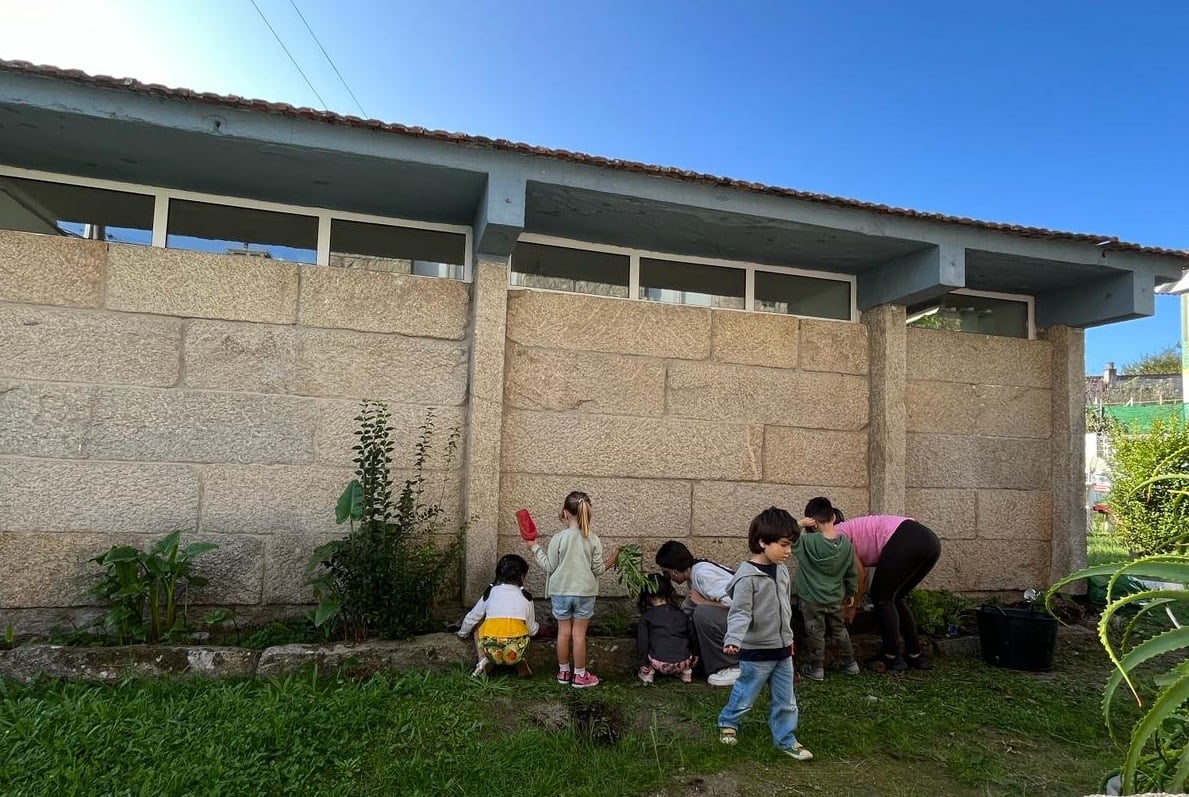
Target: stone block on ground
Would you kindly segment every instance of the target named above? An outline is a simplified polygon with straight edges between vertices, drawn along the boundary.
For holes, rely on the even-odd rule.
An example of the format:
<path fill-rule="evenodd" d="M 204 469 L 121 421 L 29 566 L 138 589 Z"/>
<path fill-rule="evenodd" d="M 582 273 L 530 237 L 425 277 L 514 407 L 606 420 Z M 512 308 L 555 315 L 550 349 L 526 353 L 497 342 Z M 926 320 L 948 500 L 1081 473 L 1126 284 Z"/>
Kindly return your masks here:
<path fill-rule="evenodd" d="M 76 681 L 118 682 L 128 677 L 143 678 L 193 676 L 220 678 L 247 677 L 255 672 L 259 652 L 240 648 L 212 646 L 170 646 L 144 645 L 113 647 L 75 647 L 52 645 L 31 645 L 0 652 L 0 675 L 25 683 L 42 678 L 49 678 Z"/>

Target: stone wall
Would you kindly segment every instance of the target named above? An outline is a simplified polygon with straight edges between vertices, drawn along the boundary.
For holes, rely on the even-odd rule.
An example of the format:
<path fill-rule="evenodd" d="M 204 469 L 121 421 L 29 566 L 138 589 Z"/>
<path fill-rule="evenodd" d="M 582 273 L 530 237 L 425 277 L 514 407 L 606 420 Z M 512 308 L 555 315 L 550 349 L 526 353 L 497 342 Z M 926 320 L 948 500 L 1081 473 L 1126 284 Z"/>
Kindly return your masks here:
<path fill-rule="evenodd" d="M 975 591 L 1040 589 L 1049 583 L 1054 511 L 1051 438 L 1053 430 L 1053 344 L 1048 340 L 1030 340 L 911 328 L 907 330 L 906 429 L 907 433 L 906 512 L 937 531 L 944 541 L 942 561 L 925 582 L 926 587 Z"/>
<path fill-rule="evenodd" d="M 301 581 L 306 557 L 315 546 L 344 532 L 333 522 L 334 501 L 352 474 L 354 420 L 361 397 L 390 401 L 398 439 L 397 475 L 408 474 L 417 430 L 432 407 L 440 429 L 464 426 L 467 388 L 469 285 L 455 281 L 140 247 L 0 231 L 0 615 L 80 605 L 92 557 L 115 543 L 145 544 L 178 527 L 221 546 L 202 561 L 214 577 L 199 601 L 238 605 L 301 603 L 311 598 Z M 447 471 L 440 456 L 431 461 L 431 480 L 453 512 L 460 513 L 461 465 Z"/>
<path fill-rule="evenodd" d="M 746 557 L 746 526 L 756 512 L 772 504 L 798 509 L 813 495 L 828 495 L 851 514 L 867 511 L 868 350 L 866 328 L 859 324 L 541 292 L 515 290 L 509 292 L 498 548 L 523 553 L 514 522 L 516 508 L 530 508 L 543 532 L 552 534 L 564 494 L 577 488 L 592 494 L 596 529 L 608 546 L 640 541 L 649 564 L 657 546 L 667 539 L 682 539 L 696 555 L 732 563 Z M 613 575 L 604 576 L 603 594 L 618 593 Z M 534 570 L 535 588 L 541 588 L 539 571 Z"/>
<path fill-rule="evenodd" d="M 335 498 L 352 475 L 353 420 L 363 397 L 389 401 L 399 441 L 397 477 L 407 475 L 417 429 L 432 408 L 439 428 L 463 430 L 461 463 L 431 459 L 431 481 L 455 516 L 473 518 L 467 537 L 465 588 L 469 600 L 487 583 L 497 554 L 524 550 L 515 527 L 515 509 L 530 508 L 546 535 L 555 531 L 561 500 L 573 488 L 593 494 L 596 529 L 609 546 L 640 541 L 648 562 L 665 539 L 682 539 L 697 555 L 733 563 L 746 556 L 745 525 L 756 512 L 773 503 L 797 511 L 814 495 L 827 495 L 849 515 L 883 512 L 917 515 L 946 538 L 943 560 L 925 585 L 977 592 L 1039 587 L 1078 564 L 1085 547 L 1080 508 L 1081 332 L 1053 327 L 1034 341 L 905 328 L 903 307 L 878 307 L 853 323 L 508 288 L 506 264 L 479 256 L 472 284 L 363 269 L 330 268 L 0 231 L 0 618 L 52 618 L 82 604 L 91 558 L 115 543 L 145 544 L 178 527 L 221 545 L 203 564 L 214 579 L 198 601 L 241 607 L 241 613 L 308 601 L 301 571 L 313 547 L 344 532 L 332 522 Z M 603 594 L 621 592 L 607 575 Z"/>

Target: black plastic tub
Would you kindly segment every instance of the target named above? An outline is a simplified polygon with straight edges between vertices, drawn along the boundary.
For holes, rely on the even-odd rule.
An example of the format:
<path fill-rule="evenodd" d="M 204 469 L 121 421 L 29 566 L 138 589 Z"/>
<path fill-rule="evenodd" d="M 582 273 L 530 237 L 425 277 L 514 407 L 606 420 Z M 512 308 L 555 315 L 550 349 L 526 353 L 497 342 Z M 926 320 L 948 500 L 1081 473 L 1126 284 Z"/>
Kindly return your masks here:
<path fill-rule="evenodd" d="M 1041 611 L 984 605 L 976 612 L 982 659 L 989 664 L 1014 669 L 1029 671 L 1048 671 L 1052 669 L 1057 632 L 1057 618 Z"/>

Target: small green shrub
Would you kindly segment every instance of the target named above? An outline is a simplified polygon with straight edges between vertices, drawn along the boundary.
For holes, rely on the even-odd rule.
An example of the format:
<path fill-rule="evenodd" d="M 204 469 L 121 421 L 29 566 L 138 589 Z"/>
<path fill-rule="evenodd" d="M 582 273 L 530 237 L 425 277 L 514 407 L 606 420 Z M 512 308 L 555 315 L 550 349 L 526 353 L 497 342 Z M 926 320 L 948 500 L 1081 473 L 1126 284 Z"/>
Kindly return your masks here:
<path fill-rule="evenodd" d="M 187 588 L 205 586 L 206 579 L 193 575 L 194 560 L 219 546 L 206 542 L 194 542 L 183 548 L 179 548 L 181 531 L 175 530 L 157 542 L 146 552 L 131 546 L 115 546 L 91 560 L 105 569 L 98 583 L 88 589 L 88 595 L 104 602 L 109 608 L 104 620 L 105 626 L 116 635 L 121 644 L 133 642 L 154 642 L 185 630 L 184 612 L 179 617 L 180 599 L 184 599 Z"/>
<path fill-rule="evenodd" d="M 919 629 L 926 634 L 933 636 L 946 636 L 951 625 L 963 630 L 969 630 L 974 615 L 975 603 L 964 596 L 942 590 L 913 590 L 908 597 L 908 601 Z"/>
<path fill-rule="evenodd" d="M 352 641 L 374 636 L 401 640 L 431 629 L 434 602 L 456 576 L 465 524 L 451 530 L 441 501 L 428 498 L 425 472 L 432 449 L 435 430 L 433 413 L 428 414 L 416 441 L 413 474 L 395 494 L 390 470 L 394 448 L 387 404 L 366 400 L 357 418 L 356 475 L 338 500 L 335 520 L 350 523 L 350 534 L 319 547 L 310 558 L 306 572 L 317 603 L 309 618 L 319 629 L 329 624 L 334 635 Z M 447 470 L 456 453 L 461 432 L 456 427 L 450 431 L 445 448 Z"/>
<path fill-rule="evenodd" d="M 1189 481 L 1189 423 L 1179 419 L 1156 419 L 1147 433 L 1131 433 L 1125 426 L 1113 424 L 1110 430 L 1112 487 L 1109 500 L 1119 538 L 1130 550 L 1139 555 L 1167 553 L 1174 551 L 1189 522 L 1189 502 L 1184 489 Z"/>

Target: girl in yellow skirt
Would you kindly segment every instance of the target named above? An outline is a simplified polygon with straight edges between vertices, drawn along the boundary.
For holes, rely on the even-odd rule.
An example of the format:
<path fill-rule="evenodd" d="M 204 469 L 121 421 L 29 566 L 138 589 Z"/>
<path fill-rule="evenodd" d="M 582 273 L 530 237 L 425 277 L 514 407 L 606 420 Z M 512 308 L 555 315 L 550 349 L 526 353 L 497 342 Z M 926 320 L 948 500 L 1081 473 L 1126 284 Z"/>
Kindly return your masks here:
<path fill-rule="evenodd" d="M 530 677 L 531 671 L 524 657 L 531 637 L 539 631 L 531 595 L 522 586 L 528 571 L 528 563 L 521 556 L 510 554 L 500 558 L 496 567 L 495 579 L 465 618 L 458 634 L 463 639 L 478 626 L 475 638 L 479 658 L 472 673 L 474 677 L 482 676 L 492 664 L 516 667 L 520 677 Z"/>

